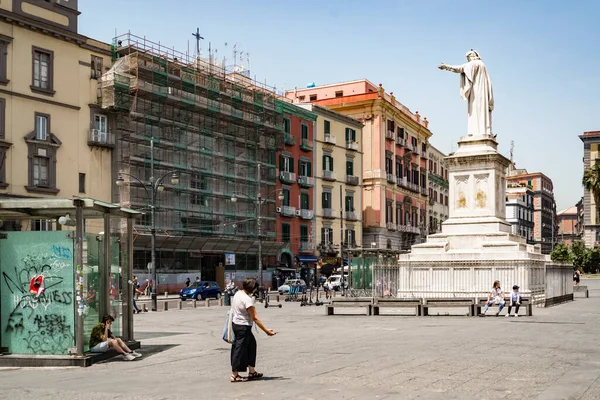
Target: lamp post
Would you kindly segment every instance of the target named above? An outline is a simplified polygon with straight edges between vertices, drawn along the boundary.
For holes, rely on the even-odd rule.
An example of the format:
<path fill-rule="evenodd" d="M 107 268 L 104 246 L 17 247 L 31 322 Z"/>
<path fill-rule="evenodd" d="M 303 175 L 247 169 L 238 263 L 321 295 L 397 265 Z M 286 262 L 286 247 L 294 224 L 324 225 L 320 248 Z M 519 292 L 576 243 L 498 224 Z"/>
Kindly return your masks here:
<path fill-rule="evenodd" d="M 257 213 L 258 257 L 258 283 L 262 290 L 263 283 L 262 274 L 263 270 L 262 257 L 262 219 L 261 206 L 267 200 L 262 198 L 260 181 L 261 183 L 261 178 L 260 173 L 261 165 L 259 162 L 257 165 L 257 174 L 258 188 L 257 199 L 254 203 L 256 208 Z M 285 197 L 283 191 L 280 191 L 278 198 L 281 202 Z M 234 193 L 230 200 L 234 203 L 238 200 Z M 259 299 L 262 300 L 263 298 L 263 292 L 261 289 L 259 292 Z M 267 198 L 271 194 L 277 191 L 277 189 L 266 194 Z"/>
<path fill-rule="evenodd" d="M 151 169 L 150 184 L 143 183 L 139 178 L 127 173 L 120 172 L 116 181 L 116 186 L 121 186 L 125 184 L 124 175 L 138 182 L 144 188 L 147 198 L 150 202 L 151 216 L 151 271 L 153 282 L 151 297 L 152 301 L 152 311 L 158 311 L 157 296 L 157 288 L 158 284 L 156 262 L 156 240 L 155 217 L 155 213 L 157 194 L 164 190 L 163 179 L 170 175 L 171 177 L 171 184 L 176 185 L 179 183 L 179 175 L 177 171 L 169 171 L 159 178 L 155 180 L 154 173 L 154 140 L 153 137 L 150 141 Z"/>

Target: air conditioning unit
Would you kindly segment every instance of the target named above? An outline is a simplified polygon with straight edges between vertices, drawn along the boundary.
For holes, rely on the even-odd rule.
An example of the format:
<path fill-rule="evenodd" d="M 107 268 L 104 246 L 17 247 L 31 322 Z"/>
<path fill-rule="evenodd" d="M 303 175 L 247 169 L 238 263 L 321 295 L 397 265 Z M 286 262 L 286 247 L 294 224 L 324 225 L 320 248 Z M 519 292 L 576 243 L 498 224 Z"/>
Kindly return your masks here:
<path fill-rule="evenodd" d="M 284 180 L 285 179 L 285 175 L 284 174 L 280 174 L 280 180 Z"/>
<path fill-rule="evenodd" d="M 276 211 L 277 213 L 281 213 L 282 209 L 281 207 L 276 207 Z"/>
<path fill-rule="evenodd" d="M 301 210 L 296 210 L 295 213 L 296 216 L 301 216 Z"/>
<path fill-rule="evenodd" d="M 98 129 L 92 129 L 91 132 L 91 140 L 94 142 L 99 142 L 100 140 L 100 133 Z"/>

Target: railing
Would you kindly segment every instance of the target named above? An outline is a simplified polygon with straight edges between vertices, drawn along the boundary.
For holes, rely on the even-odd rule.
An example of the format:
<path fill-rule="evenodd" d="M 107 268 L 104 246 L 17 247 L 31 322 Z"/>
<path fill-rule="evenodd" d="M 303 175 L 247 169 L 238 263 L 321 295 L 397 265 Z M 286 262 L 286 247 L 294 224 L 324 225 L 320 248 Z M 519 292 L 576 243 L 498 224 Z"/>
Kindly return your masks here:
<path fill-rule="evenodd" d="M 418 147 L 418 145 L 411 144 L 410 147 L 411 151 L 416 154 L 420 154 Z"/>
<path fill-rule="evenodd" d="M 347 184 L 355 186 L 359 184 L 359 179 L 357 176 L 347 175 L 346 176 L 346 182 Z"/>
<path fill-rule="evenodd" d="M 390 173 L 386 173 L 387 181 L 391 183 L 394 183 L 395 182 L 394 175 Z"/>
<path fill-rule="evenodd" d="M 295 207 L 287 206 L 282 206 L 281 209 L 281 214 L 285 216 L 295 216 L 296 209 Z"/>
<path fill-rule="evenodd" d="M 289 134 L 285 134 L 284 137 L 284 144 L 288 145 L 292 145 L 292 146 L 296 144 L 296 141 L 295 137 Z"/>
<path fill-rule="evenodd" d="M 389 130 L 387 130 L 385 135 L 386 139 L 390 140 L 394 140 L 394 132 Z"/>
<path fill-rule="evenodd" d="M 398 230 L 402 232 L 406 232 L 410 233 L 419 234 L 420 232 L 420 228 L 409 225 L 403 224 L 399 224 L 398 226 Z"/>
<path fill-rule="evenodd" d="M 315 178 L 313 177 L 303 176 L 299 176 L 298 179 L 298 184 L 302 186 L 309 187 L 310 187 L 314 186 L 315 180 Z"/>
<path fill-rule="evenodd" d="M 329 135 L 325 134 L 324 138 L 324 142 L 327 143 L 332 144 L 336 144 L 336 137 L 334 136 Z"/>
<path fill-rule="evenodd" d="M 387 229 L 393 231 L 397 230 L 396 229 L 396 224 L 395 224 L 392 222 L 387 222 L 386 225 Z"/>
<path fill-rule="evenodd" d="M 300 148 L 303 150 L 310 151 L 314 150 L 313 149 L 312 141 L 308 139 L 304 138 L 301 141 L 301 143 Z"/>
<path fill-rule="evenodd" d="M 322 211 L 323 217 L 326 218 L 335 218 L 335 214 L 333 209 L 329 208 L 323 208 Z"/>
<path fill-rule="evenodd" d="M 421 153 L 421 157 L 424 158 L 429 158 L 428 156 L 428 152 L 426 151 L 422 151 Z"/>
<path fill-rule="evenodd" d="M 354 221 L 357 221 L 358 219 L 358 214 L 356 212 L 352 211 L 347 211 L 346 214 L 346 219 Z"/>
<path fill-rule="evenodd" d="M 402 232 L 403 230 L 404 225 L 402 224 L 398 224 L 397 227 L 397 231 Z"/>
<path fill-rule="evenodd" d="M 396 144 L 402 146 L 402 147 L 406 147 L 406 139 L 398 136 L 396 139 Z"/>
<path fill-rule="evenodd" d="M 401 177 L 397 177 L 396 180 L 397 185 L 403 187 L 408 188 L 408 183 L 406 177 L 402 178 Z"/>
<path fill-rule="evenodd" d="M 280 172 L 279 176 L 281 181 L 288 183 L 295 183 L 296 181 L 296 174 L 291 172 L 284 171 L 280 171 Z"/>
<path fill-rule="evenodd" d="M 314 251 L 316 247 L 316 244 L 313 242 L 307 242 L 301 241 L 299 251 L 303 252 Z"/>
<path fill-rule="evenodd" d="M 427 194 L 428 196 L 427 189 L 423 187 L 420 187 L 421 194 L 426 196 Z"/>
<path fill-rule="evenodd" d="M 322 173 L 322 178 L 325 180 L 335 181 L 336 180 L 336 176 L 335 172 L 327 170 L 323 170 Z"/>
<path fill-rule="evenodd" d="M 105 147 L 110 148 L 115 148 L 115 136 L 107 132 L 102 132 L 96 129 L 91 129 L 88 140 L 88 145 L 93 146 Z"/>
<path fill-rule="evenodd" d="M 346 142 L 346 148 L 350 150 L 358 151 L 358 144 L 357 142 L 349 141 L 350 142 Z"/>
<path fill-rule="evenodd" d="M 312 219 L 314 215 L 314 211 L 312 210 L 305 209 L 301 209 L 301 215 L 300 215 L 302 219 L 306 219 L 308 220 Z"/>
<path fill-rule="evenodd" d="M 419 193 L 420 191 L 420 187 L 416 184 L 408 182 L 408 188 L 412 191 Z"/>

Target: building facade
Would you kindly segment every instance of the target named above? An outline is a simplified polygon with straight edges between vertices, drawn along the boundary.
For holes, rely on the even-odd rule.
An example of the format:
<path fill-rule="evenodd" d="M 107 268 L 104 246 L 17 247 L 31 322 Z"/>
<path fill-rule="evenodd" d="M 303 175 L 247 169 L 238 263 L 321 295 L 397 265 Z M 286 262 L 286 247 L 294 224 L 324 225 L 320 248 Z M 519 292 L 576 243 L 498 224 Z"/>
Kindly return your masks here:
<path fill-rule="evenodd" d="M 315 173 L 316 169 L 314 148 L 316 115 L 310 111 L 288 103 L 283 103 L 283 120 L 284 146 L 282 150 L 278 152 L 277 189 L 283 192 L 284 198 L 278 210 L 277 217 L 277 240 L 288 245 L 280 253 L 280 263 L 288 267 L 299 267 L 304 269 L 303 275 L 307 279 L 306 272 L 315 267 L 317 260 L 315 253 L 317 241 L 314 207 L 315 195 Z"/>
<path fill-rule="evenodd" d="M 0 193 L 6 197 L 71 197 L 75 195 L 110 201 L 112 141 L 108 138 L 105 122 L 96 106 L 97 80 L 110 63 L 110 46 L 90 39 L 78 33 L 78 19 L 77 0 L 66 3 L 26 0 L 0 2 Z M 13 226 L 5 220 L 3 230 L 18 229 L 49 230 L 56 228 L 55 221 L 33 220 L 26 226 Z M 102 230 L 102 224 L 94 223 L 87 227 L 97 231 Z"/>
<path fill-rule="evenodd" d="M 597 247 L 600 242 L 600 218 L 599 207 L 593 194 L 588 190 L 584 188 L 583 201 L 583 207 L 585 211 L 584 219 L 583 238 L 587 247 Z M 584 145 L 583 170 L 585 172 L 600 161 L 600 131 L 588 131 L 579 136 Z"/>
<path fill-rule="evenodd" d="M 362 122 L 348 116 L 314 104 L 300 104 L 299 106 L 311 111 L 317 115 L 316 126 L 315 167 L 315 197 L 314 206 L 316 218 L 317 248 L 321 266 L 340 267 L 345 256 L 341 253 L 346 249 L 362 247 L 362 185 L 361 181 L 362 169 Z M 358 145 L 350 150 L 346 146 L 345 137 L 353 137 Z"/>
<path fill-rule="evenodd" d="M 285 96 L 297 103 L 310 102 L 357 119 L 363 123 L 362 139 L 363 161 L 362 181 L 363 187 L 363 246 L 393 249 L 409 249 L 411 245 L 423 241 L 426 234 L 428 218 L 427 207 L 428 186 L 427 181 L 428 141 L 431 136 L 426 118 L 422 118 L 418 112 L 413 112 L 396 100 L 393 93 L 386 93 L 382 85 L 377 86 L 366 80 L 360 80 L 344 83 L 287 91 Z M 351 150 L 359 148 L 358 137 L 346 136 L 345 141 L 346 149 Z"/>
<path fill-rule="evenodd" d="M 524 169 L 511 169 L 506 179 L 507 183 L 507 187 L 523 185 L 532 189 L 533 195 L 534 214 L 533 219 L 534 224 L 533 231 L 533 238 L 534 244 L 540 245 L 542 253 L 549 254 L 553 249 L 557 231 L 556 216 L 556 206 L 553 193 L 553 185 L 552 180 L 541 172 L 529 173 Z"/>
<path fill-rule="evenodd" d="M 558 225 L 557 242 L 563 243 L 570 246 L 575 242 L 583 239 L 583 220 L 584 216 L 583 211 L 583 202 L 581 199 L 576 205 L 557 213 L 557 221 Z"/>
<path fill-rule="evenodd" d="M 535 210 L 534 205 L 534 193 L 531 187 L 524 184 L 508 184 L 506 191 L 506 219 L 512 226 L 512 233 L 524 237 L 528 244 L 534 244 L 534 214 Z"/>
<path fill-rule="evenodd" d="M 449 192 L 448 169 L 445 160 L 446 155 L 433 146 L 429 145 L 428 175 L 429 186 L 428 211 L 429 217 L 428 230 L 429 234 L 439 233 L 442 229 L 442 224 L 449 216 L 449 209 L 448 200 Z"/>

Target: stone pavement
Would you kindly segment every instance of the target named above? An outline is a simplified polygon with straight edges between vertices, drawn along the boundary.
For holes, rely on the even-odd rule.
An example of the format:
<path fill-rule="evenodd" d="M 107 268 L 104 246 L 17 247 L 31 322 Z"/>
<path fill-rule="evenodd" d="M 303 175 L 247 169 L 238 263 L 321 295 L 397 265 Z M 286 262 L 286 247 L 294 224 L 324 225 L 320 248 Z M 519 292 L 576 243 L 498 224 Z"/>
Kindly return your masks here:
<path fill-rule="evenodd" d="M 136 336 L 142 343 L 143 358 L 132 362 L 109 361 L 84 369 L 0 369 L 0 398 L 13 400 L 32 399 L 194 399 L 415 399 L 600 399 L 600 351 L 596 345 L 600 328 L 600 280 L 586 280 L 591 290 L 589 298 L 545 309 L 535 308 L 533 317 L 514 318 L 437 316 L 424 317 L 392 316 L 369 317 L 358 315 L 325 317 L 323 307 L 300 307 L 298 303 L 284 303 L 283 308 L 257 309 L 267 326 L 276 330 L 279 335 L 270 338 L 258 333 L 259 355 L 257 368 L 269 377 L 261 381 L 233 384 L 229 382 L 229 346 L 220 339 L 226 309 L 222 307 L 177 310 L 135 315 Z"/>

